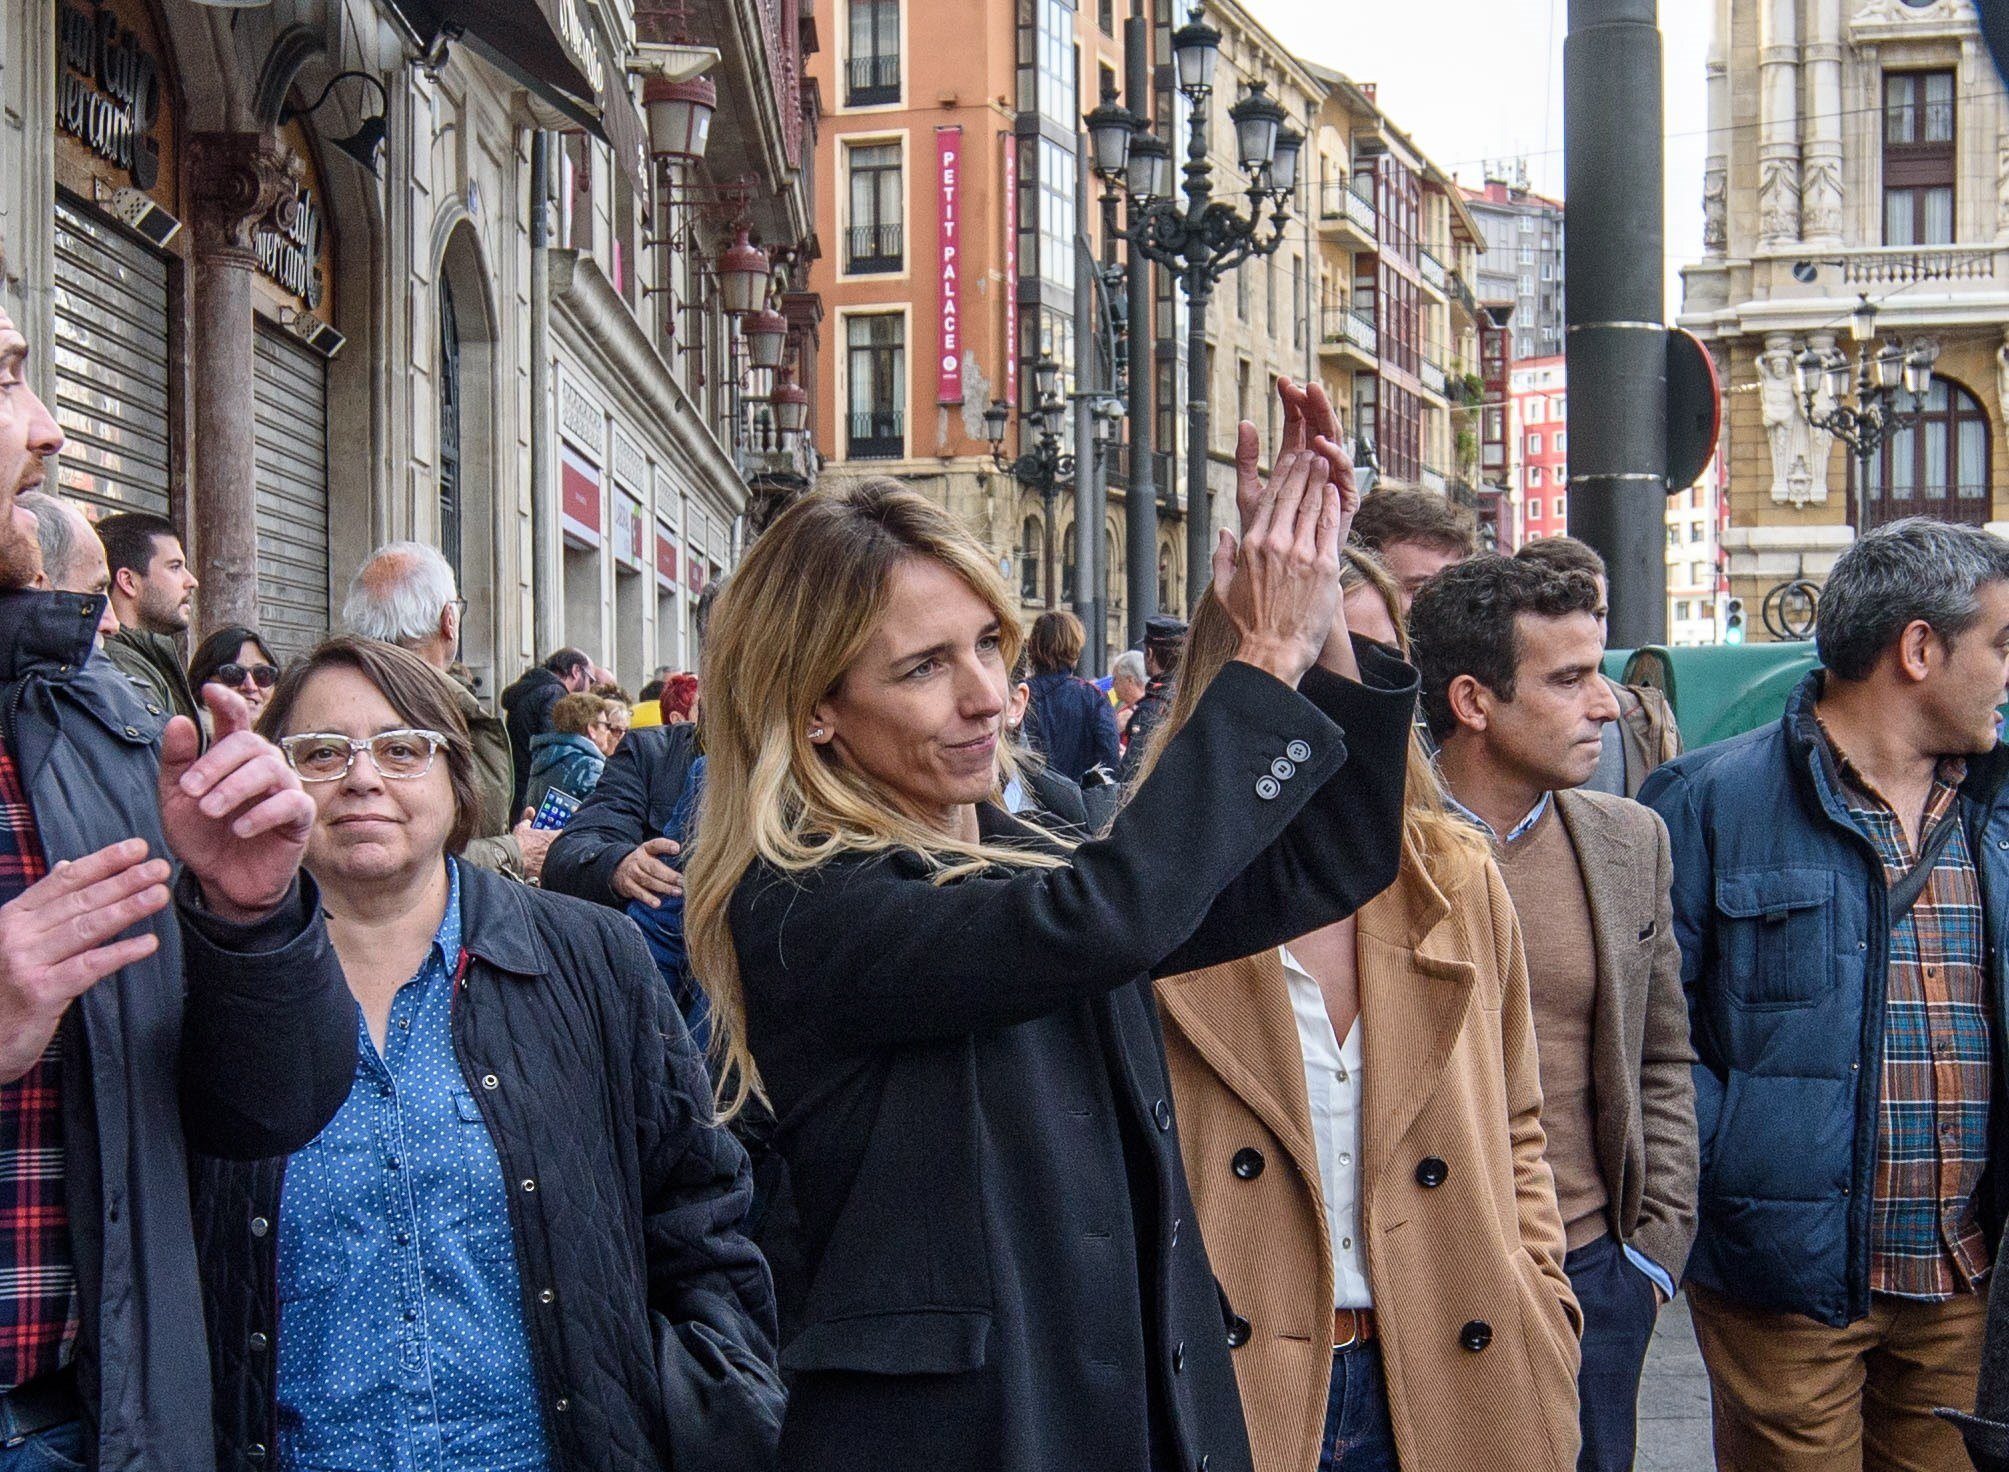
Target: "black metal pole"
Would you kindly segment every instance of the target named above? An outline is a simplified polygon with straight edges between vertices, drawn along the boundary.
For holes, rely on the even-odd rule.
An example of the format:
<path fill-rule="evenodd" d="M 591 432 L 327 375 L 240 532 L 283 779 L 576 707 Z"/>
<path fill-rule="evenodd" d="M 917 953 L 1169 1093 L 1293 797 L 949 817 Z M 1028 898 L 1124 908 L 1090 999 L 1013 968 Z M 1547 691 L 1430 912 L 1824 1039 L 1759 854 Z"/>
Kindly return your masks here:
<path fill-rule="evenodd" d="M 1128 561 L 1126 565 L 1127 639 L 1134 644 L 1143 639 L 1146 621 L 1158 611 L 1157 551 L 1158 527 L 1154 453 L 1154 359 L 1150 263 L 1134 242 L 1127 245 L 1128 413 L 1130 454 L 1129 476 L 1125 492 Z M 1149 117 L 1151 98 L 1149 52 L 1151 21 L 1141 14 L 1125 21 L 1126 106 L 1140 117 Z"/>
<path fill-rule="evenodd" d="M 1600 552 L 1609 570 L 1610 644 L 1619 649 L 1664 641 L 1666 629 L 1665 526 L 1667 422 L 1661 45 L 1655 0 L 1569 0 L 1565 68 L 1567 236 L 1565 262 L 1569 420 L 1569 529 Z"/>
<path fill-rule="evenodd" d="M 1199 608 L 1200 597 L 1210 583 L 1213 546 L 1210 493 L 1208 486 L 1209 395 L 1206 314 L 1213 281 L 1204 265 L 1189 266 L 1184 280 L 1189 306 L 1188 337 L 1188 367 L 1187 566 L 1186 605 L 1189 616 Z"/>

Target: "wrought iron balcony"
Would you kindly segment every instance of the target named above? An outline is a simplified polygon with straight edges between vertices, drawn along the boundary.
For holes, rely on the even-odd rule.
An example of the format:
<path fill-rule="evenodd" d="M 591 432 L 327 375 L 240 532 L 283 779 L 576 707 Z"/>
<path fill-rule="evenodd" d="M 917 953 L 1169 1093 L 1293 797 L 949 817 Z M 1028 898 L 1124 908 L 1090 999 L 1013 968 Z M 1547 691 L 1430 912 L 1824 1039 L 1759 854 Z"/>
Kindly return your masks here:
<path fill-rule="evenodd" d="M 877 409 L 850 413 L 848 427 L 848 459 L 901 459 L 905 454 L 903 411 L 895 409 Z"/>
<path fill-rule="evenodd" d="M 1320 188 L 1320 224 L 1352 229 L 1371 244 L 1378 238 L 1378 210 L 1372 201 L 1343 182 L 1330 180 Z"/>
<path fill-rule="evenodd" d="M 846 272 L 854 274 L 898 272 L 903 268 L 903 227 L 899 222 L 850 226 L 846 232 Z"/>
<path fill-rule="evenodd" d="M 900 99 L 901 75 L 900 56 L 894 53 L 854 56 L 848 60 L 846 102 L 850 106 L 866 106 L 898 103 Z"/>

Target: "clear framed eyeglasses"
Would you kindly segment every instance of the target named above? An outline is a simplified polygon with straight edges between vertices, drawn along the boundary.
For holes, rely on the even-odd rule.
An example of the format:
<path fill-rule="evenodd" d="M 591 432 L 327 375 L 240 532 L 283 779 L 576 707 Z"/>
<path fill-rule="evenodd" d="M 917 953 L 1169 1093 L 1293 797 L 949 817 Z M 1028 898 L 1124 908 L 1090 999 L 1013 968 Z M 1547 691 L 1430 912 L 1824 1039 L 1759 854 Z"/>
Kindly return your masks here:
<path fill-rule="evenodd" d="M 301 733 L 284 737 L 279 744 L 287 760 L 303 782 L 333 782 L 348 775 L 359 752 L 366 752 L 376 771 L 386 779 L 402 780 L 423 777 L 430 771 L 437 752 L 447 743 L 441 732 L 422 729 L 396 729 L 359 740 L 337 733 Z"/>

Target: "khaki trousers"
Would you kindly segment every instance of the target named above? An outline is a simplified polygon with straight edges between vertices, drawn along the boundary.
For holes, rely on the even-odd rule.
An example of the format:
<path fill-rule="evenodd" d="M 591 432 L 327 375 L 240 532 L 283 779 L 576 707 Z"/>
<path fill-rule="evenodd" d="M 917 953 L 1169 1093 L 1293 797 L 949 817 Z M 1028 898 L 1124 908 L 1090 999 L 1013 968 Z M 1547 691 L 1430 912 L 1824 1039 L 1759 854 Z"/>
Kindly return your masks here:
<path fill-rule="evenodd" d="M 1965 1293 L 1937 1305 L 1874 1295 L 1868 1317 L 1840 1329 L 1800 1315 L 1750 1308 L 1691 1283 L 1684 1288 L 1711 1385 L 1716 1463 L 1723 1472 L 1972 1472 L 1958 1431 L 1932 1414 L 1936 1406 L 1972 1410 L 1985 1323 L 1986 1293 Z"/>

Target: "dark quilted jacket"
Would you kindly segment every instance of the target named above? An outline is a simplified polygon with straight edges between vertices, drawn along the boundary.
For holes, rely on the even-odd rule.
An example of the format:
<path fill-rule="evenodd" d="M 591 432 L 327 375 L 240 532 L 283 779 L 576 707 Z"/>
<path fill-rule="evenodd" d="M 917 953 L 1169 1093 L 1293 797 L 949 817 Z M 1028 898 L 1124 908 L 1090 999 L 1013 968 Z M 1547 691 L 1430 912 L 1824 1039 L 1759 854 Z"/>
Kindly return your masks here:
<path fill-rule="evenodd" d="M 454 1046 L 470 1091 L 479 1102 L 505 1171 L 533 1361 L 557 1472 L 612 1472 L 672 1465 L 671 1447 L 688 1441 L 689 1427 L 671 1425 L 670 1404 L 688 1404 L 687 1346 L 694 1336 L 735 1346 L 740 1363 L 774 1361 L 774 1305 L 768 1270 L 741 1229 L 752 1195 L 745 1155 L 727 1132 L 714 1125 L 709 1078 L 634 926 L 621 915 L 461 865 L 467 971 L 454 1007 Z M 275 1229 L 284 1159 L 245 1164 L 197 1159 L 196 1228 L 210 1328 L 219 1467 L 254 1472 L 272 1466 L 277 1348 Z"/>

